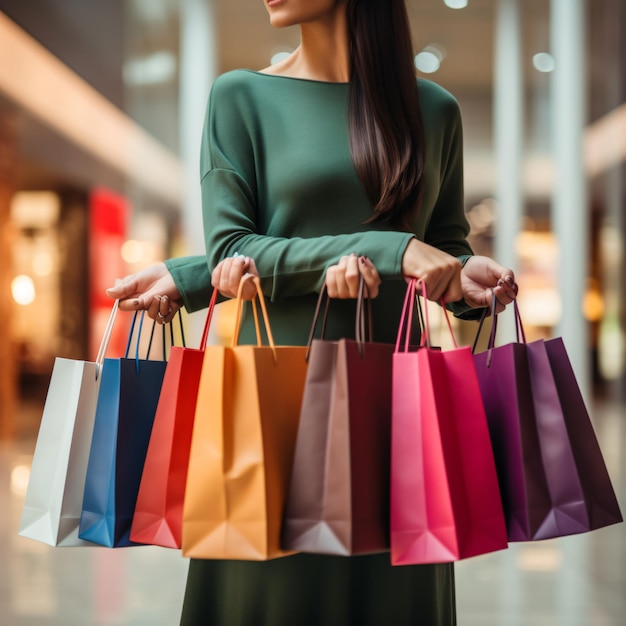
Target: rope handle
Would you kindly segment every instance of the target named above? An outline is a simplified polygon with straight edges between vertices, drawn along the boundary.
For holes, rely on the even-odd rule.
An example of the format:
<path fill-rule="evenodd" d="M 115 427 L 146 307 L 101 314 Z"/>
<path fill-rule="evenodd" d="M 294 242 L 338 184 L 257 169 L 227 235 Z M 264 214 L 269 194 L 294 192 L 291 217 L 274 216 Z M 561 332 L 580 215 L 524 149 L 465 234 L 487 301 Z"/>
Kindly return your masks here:
<path fill-rule="evenodd" d="M 355 339 L 359 347 L 359 352 L 362 356 L 363 343 L 373 341 L 373 333 L 372 308 L 371 299 L 364 296 L 367 289 L 369 297 L 368 287 L 362 275 L 360 275 L 356 309 L 355 324 Z M 322 304 L 325 304 L 320 335 L 320 339 L 324 339 L 325 335 L 330 304 L 331 299 L 328 295 L 325 283 L 321 288 L 318 298 L 309 335 L 306 344 L 307 348 L 305 359 L 308 360 L 312 344 L 322 308 Z"/>
<path fill-rule="evenodd" d="M 257 306 L 256 302 L 258 301 L 260 305 L 265 329 L 269 345 L 273 352 L 274 360 L 277 359 L 276 349 L 269 321 L 264 297 L 261 286 L 260 279 L 252 274 L 247 274 L 242 277 L 238 288 L 236 318 L 231 347 L 237 347 L 241 328 L 241 322 L 243 310 L 243 289 L 246 283 L 251 280 L 254 283 L 256 292 L 255 296 L 252 300 L 252 304 L 257 342 L 258 347 L 263 345 L 261 336 Z"/>
<path fill-rule="evenodd" d="M 481 317 L 475 338 L 472 347 L 472 353 L 474 354 L 486 319 L 490 313 L 493 315 L 492 325 L 487 347 L 490 352 L 488 357 L 487 364 L 489 367 L 491 360 L 491 352 L 495 346 L 497 324 L 499 313 L 496 312 L 496 304 L 497 300 L 495 295 L 495 291 L 491 289 L 492 295 L 491 306 L 485 308 Z M 526 337 L 517 300 L 515 298 L 513 305 L 515 321 L 516 343 L 526 343 Z"/>
<path fill-rule="evenodd" d="M 217 299 L 218 291 L 216 288 L 213 288 L 211 298 L 209 303 L 206 317 L 202 335 L 199 347 L 200 350 L 204 350 L 207 344 L 210 327 L 214 311 Z M 182 324 L 181 329 L 182 331 Z"/>
<path fill-rule="evenodd" d="M 422 332 L 419 347 L 431 348 L 431 336 L 429 320 L 429 315 L 426 284 L 423 280 L 413 278 L 409 282 L 405 295 L 399 326 L 396 342 L 395 351 L 400 352 L 402 337 L 404 337 L 404 347 L 403 352 L 409 352 L 409 348 L 412 323 L 414 312 L 413 302 L 415 301 Z M 451 335 L 454 348 L 458 348 L 458 346 L 444 299 L 442 298 L 438 301 L 443 311 L 446 322 Z M 419 300 L 420 294 L 424 301 L 424 309 L 420 305 Z"/>
<path fill-rule="evenodd" d="M 119 308 L 119 300 L 115 300 L 107 322 L 95 361 L 96 365 L 96 380 L 98 379 L 101 371 L 112 334 L 113 327 L 116 319 Z"/>

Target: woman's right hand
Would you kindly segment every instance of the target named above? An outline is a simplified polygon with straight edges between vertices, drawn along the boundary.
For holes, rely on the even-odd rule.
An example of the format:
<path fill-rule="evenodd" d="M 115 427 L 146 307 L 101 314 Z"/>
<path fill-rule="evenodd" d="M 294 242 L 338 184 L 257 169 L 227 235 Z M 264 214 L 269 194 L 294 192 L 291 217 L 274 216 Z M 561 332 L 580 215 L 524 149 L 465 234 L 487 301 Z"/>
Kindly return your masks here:
<path fill-rule="evenodd" d="M 341 258 L 338 263 L 329 267 L 326 272 L 325 283 L 329 297 L 342 299 L 357 298 L 360 279 L 362 275 L 366 286 L 365 297 L 373 298 L 377 297 L 381 280 L 377 270 L 373 263 L 367 258 L 363 256 L 357 257 L 355 253 Z"/>
<path fill-rule="evenodd" d="M 455 302 L 461 300 L 463 296 L 461 284 L 461 262 L 455 257 L 432 246 L 413 238 L 409 243 L 402 258 L 402 271 L 404 276 L 409 279 L 414 278 L 425 282 L 427 298 L 432 301 Z"/>
<path fill-rule="evenodd" d="M 180 307 L 180 295 L 172 276 L 164 263 L 160 262 L 138 272 L 117 280 L 114 286 L 106 290 L 108 296 L 119 301 L 119 309 L 126 311 L 146 310 L 151 318 L 156 320 L 160 323 L 167 323 L 172 319 Z"/>

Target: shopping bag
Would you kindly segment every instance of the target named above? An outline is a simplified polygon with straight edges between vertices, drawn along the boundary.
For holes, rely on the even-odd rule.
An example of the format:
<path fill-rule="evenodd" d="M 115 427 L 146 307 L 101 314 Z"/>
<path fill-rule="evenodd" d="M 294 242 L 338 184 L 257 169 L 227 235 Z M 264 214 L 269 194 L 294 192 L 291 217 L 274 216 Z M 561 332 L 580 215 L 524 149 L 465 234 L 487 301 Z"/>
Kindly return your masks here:
<path fill-rule="evenodd" d="M 214 290 L 209 305 L 199 349 L 173 346 L 170 351 L 147 451 L 131 527 L 130 541 L 173 548 L 181 548 L 183 505 L 198 388 L 204 353 L 218 290 Z"/>
<path fill-rule="evenodd" d="M 391 368 L 394 345 L 375 343 L 364 336 L 365 318 L 364 283 L 361 279 L 357 307 L 355 340 L 327 341 L 323 339 L 313 339 L 325 292 L 320 293 L 309 340 L 309 358 L 293 467 L 283 526 L 282 544 L 285 549 L 311 553 L 353 555 L 387 551 L 389 547 L 389 498 L 391 394 Z M 329 310 L 327 299 L 324 318 Z"/>
<path fill-rule="evenodd" d="M 124 358 L 104 360 L 86 477 L 79 531 L 79 538 L 107 547 L 118 547 L 138 545 L 130 541 L 129 534 L 146 453 L 166 365 L 165 360 L 149 360 L 150 345 L 145 359 L 139 359 L 139 347 L 144 316 L 142 311 L 136 341 L 135 358 L 129 357 L 137 313 L 133 319 Z"/>
<path fill-rule="evenodd" d="M 56 357 L 49 385 L 32 462 L 30 475 L 19 528 L 20 535 L 54 546 L 83 546 L 94 545 L 78 538 L 78 532 L 87 467 L 103 361 L 111 335 L 118 308 L 118 301 L 114 302 L 95 363 Z"/>
<path fill-rule="evenodd" d="M 494 460 L 487 424 L 470 347 L 456 347 L 450 350 L 435 350 L 430 347 L 430 334 L 427 306 L 421 348 L 415 351 L 408 350 L 408 339 L 402 349 L 400 338 L 405 324 L 410 323 L 410 304 L 415 296 L 416 281 L 411 281 L 408 288 L 395 352 L 393 356 L 391 479 L 391 560 L 394 565 L 447 562 L 507 548 L 507 537 Z M 444 305 L 442 306 L 453 340 L 454 336 Z M 425 296 L 425 285 L 421 283 L 421 292 Z"/>
<path fill-rule="evenodd" d="M 231 346 L 206 346 L 195 414 L 183 513 L 182 550 L 184 556 L 195 558 L 265 560 L 288 554 L 280 546 L 280 532 L 293 457 L 306 371 L 306 347 L 275 346 L 258 278 L 248 276 L 242 280 L 237 301 L 236 325 Z M 257 332 L 257 345 L 237 345 L 243 304 L 241 290 L 245 280 L 254 280 L 265 324 L 269 345 L 262 346 L 256 301 L 251 301 Z"/>
<path fill-rule="evenodd" d="M 538 340 L 527 344 L 517 302 L 513 306 L 516 323 L 517 341 L 501 346 L 495 347 L 497 315 L 493 322 L 487 350 L 474 356 L 491 435 L 510 541 L 527 541 L 551 538 L 586 532 L 623 521 L 594 430 L 562 339 Z"/>

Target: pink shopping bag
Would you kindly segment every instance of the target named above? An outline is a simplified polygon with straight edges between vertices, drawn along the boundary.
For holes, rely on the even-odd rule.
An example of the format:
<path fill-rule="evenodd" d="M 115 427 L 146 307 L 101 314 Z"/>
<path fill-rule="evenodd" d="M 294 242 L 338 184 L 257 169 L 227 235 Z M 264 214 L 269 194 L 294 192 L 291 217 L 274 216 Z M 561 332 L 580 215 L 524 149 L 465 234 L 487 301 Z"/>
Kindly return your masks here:
<path fill-rule="evenodd" d="M 391 560 L 393 565 L 447 562 L 507 548 L 507 534 L 487 423 L 470 347 L 456 347 L 450 350 L 431 349 L 427 307 L 425 307 L 424 326 L 420 349 L 411 351 L 408 344 L 412 312 L 417 285 L 413 279 L 407 290 L 393 361 L 392 407 L 391 490 L 391 516 L 390 520 Z M 402 347 L 401 335 L 406 326 L 406 339 Z M 423 296 L 425 286 L 420 284 Z"/>

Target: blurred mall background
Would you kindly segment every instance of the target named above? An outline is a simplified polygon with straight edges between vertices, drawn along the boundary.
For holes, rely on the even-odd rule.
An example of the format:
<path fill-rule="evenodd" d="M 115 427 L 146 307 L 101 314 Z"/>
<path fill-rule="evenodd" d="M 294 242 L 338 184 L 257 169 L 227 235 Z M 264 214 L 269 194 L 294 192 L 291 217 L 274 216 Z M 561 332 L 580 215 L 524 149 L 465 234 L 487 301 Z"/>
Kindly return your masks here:
<path fill-rule="evenodd" d="M 97 553 L 89 557 L 42 547 L 14 536 L 25 481 L 54 358 L 93 359 L 111 306 L 103 290 L 121 276 L 169 256 L 202 251 L 198 171 L 198 148 L 206 99 L 214 76 L 237 67 L 260 69 L 298 45 L 298 30 L 275 31 L 268 24 L 262 0 L 0 0 L 0 480 L 2 563 L 0 570 L 0 624 L 175 624 L 178 617 L 186 565 L 179 556 L 146 550 Z M 593 415 L 617 487 L 623 489 L 626 292 L 623 246 L 626 220 L 626 1 L 618 0 L 407 0 L 414 32 L 416 73 L 449 89 L 459 101 L 464 119 L 466 206 L 474 249 L 515 268 L 520 286 L 520 308 L 529 337 L 563 336 Z M 458 566 L 460 626 L 615 625 L 626 623 L 623 530 L 616 528 L 598 532 L 588 543 L 565 542 L 517 552 L 508 562 L 496 557 Z M 122 319 L 112 351 L 119 351 L 126 330 Z M 459 336 L 470 341 L 475 326 L 458 325 Z M 191 344 L 198 323 L 190 316 Z"/>

